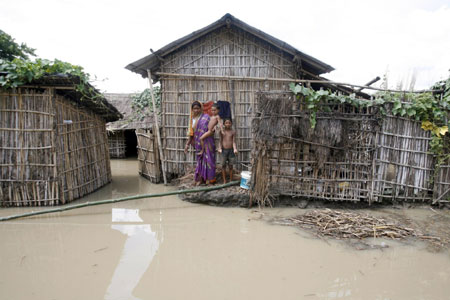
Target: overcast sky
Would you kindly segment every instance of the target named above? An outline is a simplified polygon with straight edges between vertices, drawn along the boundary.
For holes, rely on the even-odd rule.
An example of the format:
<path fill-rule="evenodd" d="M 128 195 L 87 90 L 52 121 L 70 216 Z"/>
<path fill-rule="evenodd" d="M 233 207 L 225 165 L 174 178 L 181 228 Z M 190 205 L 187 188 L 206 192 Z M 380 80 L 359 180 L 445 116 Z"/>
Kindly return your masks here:
<path fill-rule="evenodd" d="M 126 65 L 149 54 L 149 49 L 157 50 L 171 42 L 216 21 L 227 13 L 249 24 L 334 67 L 335 71 L 323 75 L 332 80 L 362 85 L 377 76 L 388 75 L 390 87 L 395 88 L 399 82 L 410 83 L 412 75 L 416 77 L 415 89 L 427 88 L 435 82 L 449 76 L 450 62 L 450 1 L 437 0 L 343 1 L 320 0 L 310 1 L 234 1 L 149 1 L 139 0 L 119 1 L 97 0 L 2 0 L 0 12 L 0 28 L 22 43 L 37 49 L 36 54 L 42 58 L 63 60 L 84 67 L 86 71 L 98 79 L 93 84 L 104 92 L 120 92 L 124 93 L 141 91 L 149 86 L 147 80 L 125 69 Z"/>

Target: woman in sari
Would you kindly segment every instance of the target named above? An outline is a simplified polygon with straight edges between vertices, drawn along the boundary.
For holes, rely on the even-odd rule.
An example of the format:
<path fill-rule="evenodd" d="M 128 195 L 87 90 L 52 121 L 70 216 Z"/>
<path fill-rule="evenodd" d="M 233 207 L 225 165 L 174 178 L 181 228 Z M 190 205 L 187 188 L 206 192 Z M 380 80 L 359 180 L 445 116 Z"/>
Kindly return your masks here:
<path fill-rule="evenodd" d="M 203 113 L 201 103 L 197 101 L 194 101 L 191 106 L 191 118 L 189 126 L 189 137 L 184 150 L 186 154 L 188 151 L 189 145 L 193 145 L 196 151 L 196 156 L 197 164 L 195 172 L 195 185 L 198 185 L 202 183 L 210 184 L 215 182 L 215 171 L 216 167 L 215 165 L 216 161 L 215 156 L 215 145 L 214 136 L 207 137 L 203 140 L 204 144 L 204 151 L 202 151 L 202 147 L 200 137 L 208 131 L 208 126 L 210 122 L 210 116 Z"/>

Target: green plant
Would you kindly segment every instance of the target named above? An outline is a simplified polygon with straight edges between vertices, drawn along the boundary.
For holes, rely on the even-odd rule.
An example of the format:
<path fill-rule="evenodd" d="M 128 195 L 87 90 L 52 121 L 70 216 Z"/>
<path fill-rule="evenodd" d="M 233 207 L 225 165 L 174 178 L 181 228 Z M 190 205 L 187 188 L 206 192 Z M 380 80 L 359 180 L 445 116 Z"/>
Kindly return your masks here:
<path fill-rule="evenodd" d="M 310 120 L 311 128 L 315 128 L 316 124 L 316 119 L 321 103 L 346 103 L 359 108 L 378 106 L 380 114 L 385 114 L 389 108 L 393 116 L 409 117 L 422 122 L 422 129 L 432 131 L 432 140 L 430 144 L 431 151 L 437 156 L 440 162 L 445 152 L 443 138 L 448 133 L 448 119 L 450 108 L 450 79 L 439 82 L 432 87 L 432 90 L 436 90 L 444 91 L 437 93 L 433 92 L 421 93 L 395 93 L 384 91 L 375 94 L 371 100 L 357 98 L 355 94 L 347 95 L 342 95 L 328 91 L 320 90 L 316 91 L 310 88 L 297 84 L 291 83 L 290 88 L 297 98 L 304 103 L 310 114 Z"/>
<path fill-rule="evenodd" d="M 12 60 L 16 58 L 28 59 L 30 55 L 35 57 L 35 49 L 28 47 L 25 43 L 20 44 L 16 43 L 14 38 L 13 38 L 2 30 L 0 30 L 0 59 Z"/>
<path fill-rule="evenodd" d="M 150 115 L 153 111 L 153 105 L 150 88 L 149 90 L 148 88 L 139 94 L 132 97 L 132 107 L 134 112 L 135 118 L 141 121 L 146 117 Z M 156 110 L 159 113 L 161 105 L 161 91 L 160 86 L 156 86 L 153 88 L 155 100 Z"/>
<path fill-rule="evenodd" d="M 93 99 L 101 96 L 89 83 L 90 79 L 90 75 L 84 72 L 82 67 L 58 60 L 51 61 L 44 59 L 37 59 L 34 61 L 19 59 L 16 58 L 11 61 L 0 59 L 0 87 L 6 89 L 15 88 L 25 84 L 28 84 L 45 76 L 61 74 L 68 75 L 78 79 L 79 83 L 76 84 L 76 90 L 86 97 Z"/>

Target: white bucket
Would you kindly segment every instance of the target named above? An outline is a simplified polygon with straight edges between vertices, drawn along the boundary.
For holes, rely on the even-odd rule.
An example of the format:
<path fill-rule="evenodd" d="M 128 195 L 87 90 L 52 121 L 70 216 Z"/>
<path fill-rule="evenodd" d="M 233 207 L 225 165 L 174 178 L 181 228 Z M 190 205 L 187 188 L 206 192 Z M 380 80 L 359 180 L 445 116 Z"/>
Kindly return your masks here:
<path fill-rule="evenodd" d="M 241 178 L 240 187 L 244 189 L 249 189 L 249 184 L 248 186 L 251 176 L 251 172 L 249 171 L 242 171 L 241 174 Z"/>

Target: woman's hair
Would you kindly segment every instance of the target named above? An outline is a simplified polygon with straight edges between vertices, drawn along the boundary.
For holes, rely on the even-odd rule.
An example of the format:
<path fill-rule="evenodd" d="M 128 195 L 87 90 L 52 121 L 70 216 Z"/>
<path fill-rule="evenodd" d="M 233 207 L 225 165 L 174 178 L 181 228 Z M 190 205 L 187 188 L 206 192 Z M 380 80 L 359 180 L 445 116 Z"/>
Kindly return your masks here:
<path fill-rule="evenodd" d="M 211 106 L 217 109 L 218 110 L 220 110 L 220 106 L 216 103 L 215 103 Z"/>
<path fill-rule="evenodd" d="M 200 109 L 202 107 L 201 103 L 199 101 L 195 101 L 191 104 L 191 108 L 194 108 L 194 106 L 198 106 Z"/>

